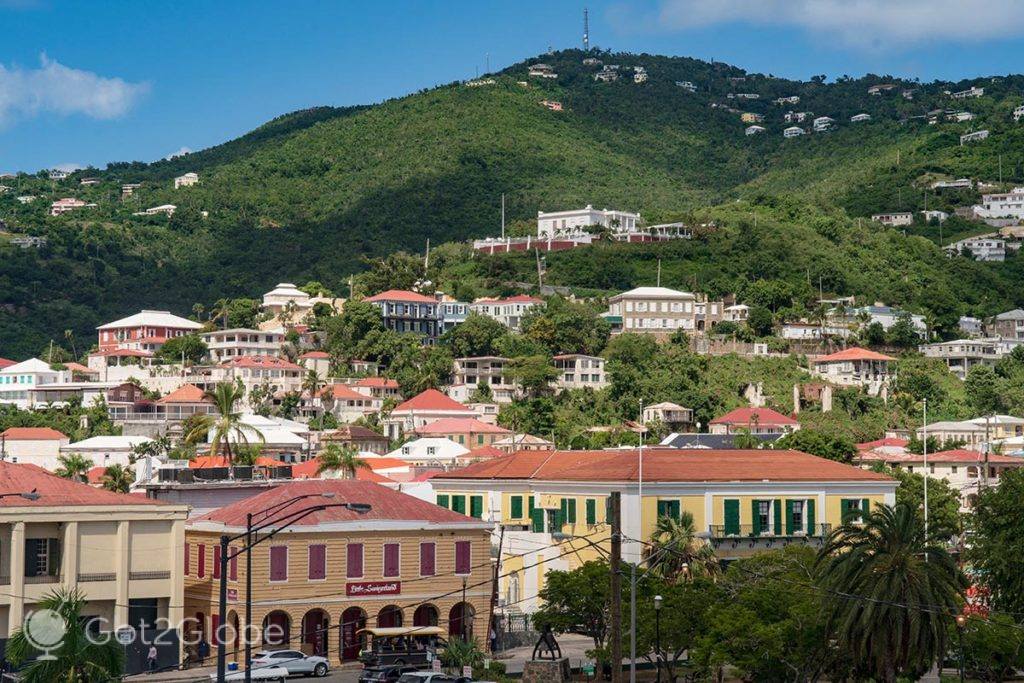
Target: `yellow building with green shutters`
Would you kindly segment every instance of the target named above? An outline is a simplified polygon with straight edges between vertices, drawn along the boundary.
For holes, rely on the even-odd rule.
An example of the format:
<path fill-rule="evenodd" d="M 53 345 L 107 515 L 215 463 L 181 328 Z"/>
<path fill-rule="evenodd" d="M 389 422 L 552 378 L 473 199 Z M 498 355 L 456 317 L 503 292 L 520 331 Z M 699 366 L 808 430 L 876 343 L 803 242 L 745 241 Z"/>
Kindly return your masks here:
<path fill-rule="evenodd" d="M 610 544 L 607 505 L 612 491 L 621 493 L 623 552 L 625 561 L 640 562 L 660 516 L 679 518 L 684 511 L 692 515 L 695 526 L 724 562 L 790 543 L 818 545 L 841 521 L 879 504 L 894 504 L 897 481 L 879 474 L 796 451 L 645 448 L 601 451 L 525 451 L 440 474 L 430 480 L 439 506 L 495 523 L 495 544 L 503 527 L 499 603 L 508 609 L 531 613 L 538 606 L 537 597 L 547 571 L 572 569 L 589 560 L 607 557 Z"/>

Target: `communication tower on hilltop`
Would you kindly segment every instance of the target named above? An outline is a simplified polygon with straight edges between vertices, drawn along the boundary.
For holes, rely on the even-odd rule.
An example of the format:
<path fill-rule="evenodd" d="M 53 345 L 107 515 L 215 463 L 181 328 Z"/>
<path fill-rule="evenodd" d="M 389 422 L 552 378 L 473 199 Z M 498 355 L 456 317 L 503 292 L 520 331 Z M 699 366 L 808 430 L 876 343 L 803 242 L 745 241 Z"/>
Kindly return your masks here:
<path fill-rule="evenodd" d="M 588 10 L 585 6 L 583 16 L 583 49 L 585 52 L 589 52 L 589 25 Z"/>

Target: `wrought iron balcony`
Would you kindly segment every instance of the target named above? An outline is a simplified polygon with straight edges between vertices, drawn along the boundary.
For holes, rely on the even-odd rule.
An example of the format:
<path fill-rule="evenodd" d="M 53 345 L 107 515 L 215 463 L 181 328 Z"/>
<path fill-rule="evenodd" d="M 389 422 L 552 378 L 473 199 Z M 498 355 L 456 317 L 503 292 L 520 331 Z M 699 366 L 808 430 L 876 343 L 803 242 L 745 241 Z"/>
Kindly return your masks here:
<path fill-rule="evenodd" d="M 828 523 L 816 523 L 810 531 L 804 530 L 795 530 L 791 533 L 787 533 L 784 527 L 781 533 L 776 533 L 773 527 L 757 529 L 752 525 L 711 525 L 709 530 L 713 540 L 779 539 L 810 538 L 822 538 L 831 533 L 832 525 Z"/>

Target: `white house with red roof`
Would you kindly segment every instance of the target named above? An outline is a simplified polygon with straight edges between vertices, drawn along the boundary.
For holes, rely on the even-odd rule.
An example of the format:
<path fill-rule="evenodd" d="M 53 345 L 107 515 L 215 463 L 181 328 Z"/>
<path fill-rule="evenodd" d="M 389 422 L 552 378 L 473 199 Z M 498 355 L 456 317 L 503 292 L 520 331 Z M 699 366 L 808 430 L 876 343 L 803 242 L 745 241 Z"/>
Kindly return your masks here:
<path fill-rule="evenodd" d="M 461 445 L 471 448 L 494 444 L 498 440 L 511 434 L 510 430 L 504 428 L 497 425 L 483 422 L 473 417 L 445 417 L 434 421 L 415 430 L 416 435 L 424 437 L 436 437 L 447 438 Z"/>
<path fill-rule="evenodd" d="M 324 351 L 309 351 L 300 355 L 297 360 L 307 371 L 314 371 L 322 378 L 326 378 L 330 370 L 331 360 L 330 354 Z"/>
<path fill-rule="evenodd" d="M 817 375 L 833 383 L 845 386 L 862 386 L 872 395 L 879 394 L 892 376 L 892 369 L 896 359 L 890 356 L 859 347 L 851 347 L 840 351 L 813 359 L 812 364 Z"/>
<path fill-rule="evenodd" d="M 125 349 L 151 352 L 155 352 L 169 339 L 196 332 L 203 327 L 200 323 L 174 315 L 167 311 L 143 310 L 137 314 L 99 326 L 98 331 L 98 348 L 100 352 Z"/>
<path fill-rule="evenodd" d="M 444 437 L 421 437 L 407 442 L 400 447 L 387 454 L 391 458 L 399 459 L 414 465 L 425 467 L 447 468 L 456 464 L 458 458 L 470 452 L 468 448 Z"/>
<path fill-rule="evenodd" d="M 534 308 L 544 303 L 542 299 L 527 295 L 517 295 L 509 297 L 496 299 L 485 298 L 479 299 L 469 305 L 470 312 L 492 318 L 514 331 L 519 331 L 522 317 Z"/>
<path fill-rule="evenodd" d="M 378 398 L 384 399 L 391 398 L 400 398 L 401 394 L 399 385 L 397 381 L 393 379 L 381 377 L 365 377 L 355 380 L 351 385 L 353 390 L 362 393 Z"/>
<path fill-rule="evenodd" d="M 285 337 L 283 331 L 269 330 L 258 330 L 243 328 L 233 328 L 208 332 L 199 335 L 208 346 L 208 354 L 212 363 L 221 363 L 238 357 L 249 356 L 280 356 Z"/>
<path fill-rule="evenodd" d="M 435 389 L 427 389 L 395 407 L 384 420 L 386 435 L 393 440 L 401 438 L 403 433 L 410 433 L 433 422 L 443 418 L 472 418 L 476 415 L 471 409 Z"/>
<path fill-rule="evenodd" d="M 380 310 L 385 327 L 396 332 L 422 335 L 427 343 L 433 343 L 441 334 L 441 316 L 439 308 L 440 303 L 437 298 L 406 290 L 389 290 L 366 298 L 365 301 L 374 305 Z"/>
<path fill-rule="evenodd" d="M 49 464 L 57 462 L 61 447 L 66 446 L 70 443 L 69 437 L 58 430 L 47 427 L 11 427 L 0 433 L 0 460 L 23 463 L 28 463 L 51 469 Z"/>
<path fill-rule="evenodd" d="M 251 395 L 252 389 L 256 387 L 263 387 L 268 389 L 272 395 L 282 392 L 299 391 L 306 371 L 302 366 L 282 358 L 271 356 L 243 356 L 233 358 L 211 368 L 209 374 L 201 380 L 197 377 L 194 382 L 199 386 L 205 388 L 224 381 L 234 382 L 241 381 L 246 390 L 247 397 Z"/>
<path fill-rule="evenodd" d="M 4 549 L 0 561 L 5 584 L 0 595 L 0 641 L 6 641 L 45 596 L 58 588 L 77 588 L 83 592 L 86 603 L 82 614 L 100 619 L 96 626 L 105 633 L 127 627 L 138 628 L 140 620 L 148 624 L 169 623 L 175 629 L 183 620 L 184 587 L 181 559 L 188 506 L 168 504 L 138 496 L 116 493 L 58 477 L 34 465 L 0 461 L 0 545 Z M 181 661 L 177 638 L 170 638 L 168 644 L 158 644 L 158 666 L 172 666 Z M 145 657 L 128 657 L 127 673 L 137 673 L 145 667 Z"/>
<path fill-rule="evenodd" d="M 764 435 L 783 434 L 799 430 L 801 424 L 794 419 L 769 408 L 761 407 L 746 407 L 733 410 L 710 421 L 708 430 L 712 434 L 735 434 L 749 431 L 753 435 Z"/>
<path fill-rule="evenodd" d="M 340 424 L 348 424 L 362 418 L 380 411 L 383 400 L 354 391 L 351 387 L 344 384 L 329 384 L 321 389 L 317 396 L 311 398 L 308 391 L 302 394 L 300 400 L 300 414 L 311 418 L 326 413 L 332 414 Z"/>

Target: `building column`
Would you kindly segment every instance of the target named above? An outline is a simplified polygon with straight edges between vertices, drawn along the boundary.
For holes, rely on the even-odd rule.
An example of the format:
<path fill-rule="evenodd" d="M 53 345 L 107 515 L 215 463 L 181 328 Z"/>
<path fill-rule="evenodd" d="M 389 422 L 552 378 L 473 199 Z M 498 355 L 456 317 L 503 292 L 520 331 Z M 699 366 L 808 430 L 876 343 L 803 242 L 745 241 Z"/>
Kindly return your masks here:
<path fill-rule="evenodd" d="M 22 520 L 12 523 L 10 558 L 10 585 L 11 599 L 8 623 L 8 628 L 11 632 L 21 626 L 24 618 L 25 540 L 25 524 Z"/>
<path fill-rule="evenodd" d="M 77 585 L 77 579 L 79 564 L 79 548 L 78 525 L 77 521 L 63 523 L 62 556 L 61 576 L 63 585 L 73 590 Z"/>
<path fill-rule="evenodd" d="M 117 628 L 128 624 L 128 616 L 130 559 L 131 555 L 129 544 L 129 522 L 125 520 L 117 521 L 117 540 L 115 550 L 115 588 L 114 627 Z"/>
<path fill-rule="evenodd" d="M 185 543 L 185 520 L 177 519 L 172 522 L 172 542 L 170 546 L 170 562 L 171 590 L 169 598 L 168 617 L 170 627 L 177 628 L 184 618 L 184 586 L 183 555 Z"/>

